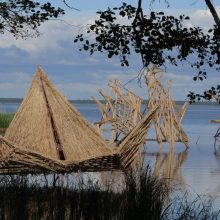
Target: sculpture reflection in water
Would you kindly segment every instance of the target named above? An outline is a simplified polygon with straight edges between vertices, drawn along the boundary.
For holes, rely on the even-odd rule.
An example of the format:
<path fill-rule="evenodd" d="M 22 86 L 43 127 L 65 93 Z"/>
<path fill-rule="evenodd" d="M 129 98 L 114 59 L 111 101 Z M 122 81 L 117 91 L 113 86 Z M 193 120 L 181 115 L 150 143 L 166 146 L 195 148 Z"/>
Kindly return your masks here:
<path fill-rule="evenodd" d="M 181 190 L 185 188 L 185 183 L 184 179 L 182 175 L 182 167 L 184 164 L 187 158 L 188 154 L 188 150 L 185 150 L 181 152 L 176 152 L 172 147 L 169 152 L 162 152 L 161 150 L 156 153 L 152 152 L 146 152 L 146 157 L 151 158 L 153 158 L 155 161 L 153 168 L 153 173 L 154 175 L 162 177 L 165 181 L 167 188 L 171 190 L 173 186 L 179 186 Z"/>
<path fill-rule="evenodd" d="M 220 127 L 219 127 L 215 135 L 214 136 L 214 141 L 215 139 L 214 144 L 214 153 L 217 157 L 220 153 Z M 216 121 L 219 121 L 218 124 L 220 121 L 220 120 L 212 120 L 210 121 L 216 123 Z"/>
<path fill-rule="evenodd" d="M 153 175 L 157 177 L 162 178 L 165 182 L 168 191 L 171 192 L 174 188 L 183 191 L 185 190 L 185 182 L 184 178 L 182 174 L 182 168 L 187 159 L 188 155 L 188 151 L 187 149 L 181 152 L 175 152 L 175 148 L 170 148 L 169 152 L 163 152 L 161 147 L 158 151 L 143 150 L 136 159 L 133 163 L 132 167 L 134 172 L 140 168 L 145 168 L 149 163 Z M 100 175 L 100 179 L 104 187 L 110 187 L 113 191 L 119 191 L 123 189 L 123 185 L 124 177 L 122 172 L 116 172 L 102 172 Z M 146 147 L 142 148 L 146 150 Z"/>
<path fill-rule="evenodd" d="M 215 140 L 214 145 L 214 155 L 220 169 L 220 138 L 215 136 L 214 137 Z M 219 127 L 218 131 L 220 129 Z"/>

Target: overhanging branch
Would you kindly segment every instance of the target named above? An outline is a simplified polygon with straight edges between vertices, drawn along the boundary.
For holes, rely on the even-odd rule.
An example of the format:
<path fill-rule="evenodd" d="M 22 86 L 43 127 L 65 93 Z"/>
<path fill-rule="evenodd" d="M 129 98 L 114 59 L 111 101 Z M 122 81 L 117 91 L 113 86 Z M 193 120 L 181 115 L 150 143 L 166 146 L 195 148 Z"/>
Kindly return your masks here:
<path fill-rule="evenodd" d="M 219 29 L 220 29 L 220 19 L 211 1 L 209 0 L 205 0 L 205 2 L 209 9 L 213 17 L 215 22 Z"/>

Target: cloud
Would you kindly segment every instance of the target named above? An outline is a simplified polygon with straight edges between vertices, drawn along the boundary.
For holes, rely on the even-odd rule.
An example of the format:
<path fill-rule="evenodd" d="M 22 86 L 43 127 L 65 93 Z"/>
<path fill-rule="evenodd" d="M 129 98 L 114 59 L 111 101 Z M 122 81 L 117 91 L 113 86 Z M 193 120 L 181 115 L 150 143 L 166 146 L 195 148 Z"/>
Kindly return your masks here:
<path fill-rule="evenodd" d="M 0 42 L 0 47 L 2 48 L 6 48 L 12 45 L 16 45 L 17 48 L 21 48 L 26 51 L 30 54 L 33 55 L 41 53 L 44 53 L 49 50 L 59 51 L 62 50 L 62 39 L 67 42 L 71 39 L 73 31 L 72 30 L 69 26 L 62 23 L 63 22 L 55 21 L 49 21 L 45 23 L 39 28 L 39 29 L 41 33 L 40 37 L 31 38 L 25 39 L 16 39 L 12 36 L 8 34 L 5 34 L 1 36 L 2 40 Z"/>
<path fill-rule="evenodd" d="M 24 83 L 11 83 L 7 82 L 9 83 L 0 83 L 0 92 L 1 96 L 0 97 L 2 98 L 6 98 L 10 97 L 19 98 L 24 97 L 24 96 L 26 93 L 27 87 L 28 89 L 28 84 Z"/>
<path fill-rule="evenodd" d="M 207 9 L 199 9 L 195 10 L 195 12 L 191 14 L 190 18 L 191 18 L 193 24 L 201 27 L 204 29 L 210 29 L 213 25 L 214 24 L 214 20 L 212 14 L 210 13 L 209 9 L 205 8 Z M 215 8 L 218 14 L 220 14 L 220 6 L 216 6 Z"/>
<path fill-rule="evenodd" d="M 85 83 L 73 83 L 57 84 L 58 89 L 62 92 L 63 95 L 67 97 L 71 97 L 71 99 L 89 99 L 93 96 L 97 97 L 98 96 L 98 90 L 99 88 L 103 88 L 103 85 L 98 83 L 97 84 L 93 84 L 84 82 Z M 105 91 L 106 90 L 106 86 L 104 86 Z"/>
<path fill-rule="evenodd" d="M 175 73 L 170 72 L 166 72 L 168 73 L 165 73 L 164 77 L 167 81 L 168 79 L 170 80 L 174 80 L 174 81 L 176 80 L 188 82 L 186 81 L 192 81 L 192 76 L 188 75 L 184 73 L 184 74 L 179 75 Z"/>
<path fill-rule="evenodd" d="M 30 83 L 32 78 L 31 78 L 30 74 L 29 74 L 22 72 L 15 72 L 16 83 Z"/>

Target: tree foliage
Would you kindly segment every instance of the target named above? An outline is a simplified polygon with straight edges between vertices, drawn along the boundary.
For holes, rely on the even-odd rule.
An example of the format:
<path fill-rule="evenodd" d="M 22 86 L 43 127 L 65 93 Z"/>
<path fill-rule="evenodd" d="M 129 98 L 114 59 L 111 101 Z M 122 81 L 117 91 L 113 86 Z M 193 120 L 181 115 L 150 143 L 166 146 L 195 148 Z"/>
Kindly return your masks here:
<path fill-rule="evenodd" d="M 105 11 L 98 11 L 99 18 L 95 20 L 94 24 L 88 25 L 85 31 L 77 35 L 74 42 L 80 42 L 81 46 L 80 50 L 89 51 L 91 55 L 95 52 L 106 52 L 109 58 L 115 56 L 120 58 L 121 66 L 129 66 L 129 54 L 134 53 L 139 54 L 143 64 L 143 67 L 147 67 L 152 64 L 159 66 L 165 65 L 169 63 L 176 66 L 183 62 L 189 63 L 192 67 L 197 69 L 197 73 L 193 79 L 196 80 L 203 80 L 207 74 L 207 68 L 212 67 L 219 71 L 220 57 L 220 28 L 216 23 L 211 30 L 205 31 L 199 27 L 189 27 L 185 24 L 191 19 L 184 14 L 177 17 L 170 15 L 166 15 L 162 12 L 151 11 L 150 13 L 144 13 L 141 4 L 142 0 L 139 0 L 137 8 L 129 4 L 123 3 L 121 7 L 109 8 Z M 203 95 L 195 94 L 191 91 L 188 96 L 193 101 L 200 98 L 210 99 L 209 93 L 205 92 Z M 213 87 L 213 91 L 217 92 L 217 88 Z M 94 37 L 87 37 L 93 33 Z"/>
<path fill-rule="evenodd" d="M 197 94 L 193 92 L 189 92 L 188 97 L 190 98 L 191 102 L 199 101 L 204 100 L 209 100 L 207 101 L 211 100 L 215 101 L 220 104 L 220 85 L 216 85 L 218 86 L 213 86 L 208 90 L 206 90 L 202 93 L 204 94 Z"/>
<path fill-rule="evenodd" d="M 64 14 L 64 10 L 60 8 L 56 8 L 49 2 L 44 2 L 40 1 L 40 2 L 28 0 L 9 0 L 5 1 L 0 1 L 0 33 L 3 34 L 7 32 L 11 33 L 14 37 L 24 37 L 33 36 L 33 34 L 37 34 L 37 27 L 42 23 L 50 19 L 58 18 L 59 16 Z"/>

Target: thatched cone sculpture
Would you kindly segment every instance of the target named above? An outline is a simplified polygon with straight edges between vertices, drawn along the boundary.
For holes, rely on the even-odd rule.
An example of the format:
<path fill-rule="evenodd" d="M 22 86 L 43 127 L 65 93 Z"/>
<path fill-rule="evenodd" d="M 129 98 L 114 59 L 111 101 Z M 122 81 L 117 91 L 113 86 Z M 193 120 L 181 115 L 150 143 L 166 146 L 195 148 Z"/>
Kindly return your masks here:
<path fill-rule="evenodd" d="M 85 119 L 80 114 L 56 89 L 48 79 L 40 66 L 37 71 L 27 94 L 10 125 L 6 132 L 5 137 L 0 138 L 0 173 L 45 172 L 71 172 L 79 170 L 86 171 L 95 171 L 121 169 L 127 168 L 134 159 L 140 145 L 144 141 L 146 132 L 157 109 L 157 107 L 147 115 L 119 144 L 116 148 L 110 148 L 105 141 Z"/>

